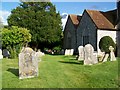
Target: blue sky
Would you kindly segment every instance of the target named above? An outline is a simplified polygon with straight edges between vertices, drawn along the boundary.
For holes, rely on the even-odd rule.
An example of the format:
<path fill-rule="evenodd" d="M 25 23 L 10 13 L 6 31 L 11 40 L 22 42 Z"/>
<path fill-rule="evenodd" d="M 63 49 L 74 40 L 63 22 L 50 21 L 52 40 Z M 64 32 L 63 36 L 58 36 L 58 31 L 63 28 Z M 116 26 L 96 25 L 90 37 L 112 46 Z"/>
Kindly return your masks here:
<path fill-rule="evenodd" d="M 111 10 L 116 9 L 116 3 L 114 2 L 53 2 L 53 3 L 56 7 L 57 11 L 59 11 L 61 15 L 62 13 L 73 14 L 79 14 L 81 15 L 83 13 L 84 9 L 99 10 L 103 11 L 107 11 Z M 4 24 L 7 24 L 6 18 L 7 20 L 7 18 L 10 14 L 11 10 L 17 7 L 18 5 L 19 7 L 19 2 L 2 2 L 2 7 L 0 11 L 0 13 L 2 20 Z"/>

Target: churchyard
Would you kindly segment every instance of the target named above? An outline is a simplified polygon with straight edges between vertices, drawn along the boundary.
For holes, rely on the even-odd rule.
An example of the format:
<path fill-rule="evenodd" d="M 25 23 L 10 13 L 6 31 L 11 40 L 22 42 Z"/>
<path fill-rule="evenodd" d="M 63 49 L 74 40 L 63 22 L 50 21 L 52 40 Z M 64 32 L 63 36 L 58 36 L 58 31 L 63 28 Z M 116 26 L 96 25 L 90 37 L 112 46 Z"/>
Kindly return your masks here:
<path fill-rule="evenodd" d="M 2 64 L 2 88 L 117 88 L 118 86 L 118 62 L 120 59 L 116 58 L 118 59 L 115 61 L 113 61 L 101 62 L 94 65 L 83 65 L 83 61 L 80 61 L 76 60 L 76 56 L 72 56 L 56 55 L 46 55 L 42 57 L 40 62 L 38 62 L 38 76 L 33 78 L 31 78 L 19 79 L 19 68 L 18 64 L 19 60 L 17 59 L 9 59 L 3 58 L 5 59 L 1 60 L 0 61 Z"/>
<path fill-rule="evenodd" d="M 44 2 L 46 3 L 38 2 L 21 2 L 20 7 L 19 6 L 11 11 L 12 12 L 8 19 L 8 25 L 3 28 L 0 34 L 2 34 L 2 45 L 0 48 L 0 64 L 2 73 L 0 73 L 2 82 L 2 88 L 116 88 L 120 87 L 119 80 L 120 79 L 118 73 L 119 69 L 118 65 L 120 60 L 119 55 L 120 57 L 119 38 L 119 23 L 117 23 L 117 30 L 115 25 L 110 24 L 107 19 L 103 16 L 101 12 L 97 11 L 85 10 L 86 14 L 84 14 L 79 18 L 75 15 L 68 15 L 68 22 L 65 29 L 67 30 L 62 31 L 61 18 L 60 13 L 56 11 L 55 6 L 50 2 Z M 108 22 L 108 26 L 112 26 L 107 28 L 109 30 L 114 30 L 113 32 L 109 31 L 110 32 L 103 35 L 96 32 L 98 31 L 96 27 L 91 27 L 98 24 L 98 20 L 102 26 L 97 28 L 101 30 L 106 28 L 105 23 Z M 86 17 L 88 12 L 91 16 L 90 18 L 88 15 L 88 21 L 94 19 L 95 19 L 94 24 L 93 22 L 86 24 Z M 80 25 L 78 28 L 80 32 L 75 33 L 77 28 L 76 25 Z M 89 33 L 82 33 L 86 30 L 89 29 Z M 120 13 L 116 11 L 115 15 L 119 16 Z M 105 22 L 101 22 L 101 15 Z M 81 22 L 77 21 L 76 20 L 81 18 L 82 17 Z M 92 18 L 94 12 L 96 18 Z M 76 22 L 72 23 L 70 19 Z M 100 36 L 98 41 L 97 39 L 99 34 Z M 115 20 L 119 20 L 118 16 Z M 116 8 L 119 12 L 119 7 Z M 85 24 L 81 25 L 84 21 Z M 21 15 L 22 12 L 25 15 Z M 116 36 L 113 38 L 113 34 Z M 68 25 L 73 26 L 72 28 Z M 71 29 L 66 29 L 67 27 Z M 30 10 L 33 9 L 33 12 Z M 36 16 L 36 19 L 33 17 Z M 118 4 L 120 5 L 120 1 Z"/>

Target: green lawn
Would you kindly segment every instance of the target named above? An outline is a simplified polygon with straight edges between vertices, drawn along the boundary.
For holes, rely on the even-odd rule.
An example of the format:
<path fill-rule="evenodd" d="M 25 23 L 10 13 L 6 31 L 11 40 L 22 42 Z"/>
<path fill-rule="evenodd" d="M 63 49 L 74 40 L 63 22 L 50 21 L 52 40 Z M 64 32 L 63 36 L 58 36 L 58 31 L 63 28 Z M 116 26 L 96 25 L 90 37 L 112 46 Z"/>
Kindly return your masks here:
<path fill-rule="evenodd" d="M 3 59 L 2 62 L 2 87 L 5 88 L 114 88 L 118 87 L 118 61 L 111 62 L 109 61 L 104 63 L 100 63 L 95 65 L 90 66 L 84 65 L 83 66 L 83 62 L 76 61 L 74 56 L 70 57 L 57 55 L 54 56 L 50 55 L 45 55 L 42 59 L 41 63 L 40 61 L 39 64 L 39 76 L 34 78 L 19 80 L 18 73 L 18 60 L 16 59 Z"/>

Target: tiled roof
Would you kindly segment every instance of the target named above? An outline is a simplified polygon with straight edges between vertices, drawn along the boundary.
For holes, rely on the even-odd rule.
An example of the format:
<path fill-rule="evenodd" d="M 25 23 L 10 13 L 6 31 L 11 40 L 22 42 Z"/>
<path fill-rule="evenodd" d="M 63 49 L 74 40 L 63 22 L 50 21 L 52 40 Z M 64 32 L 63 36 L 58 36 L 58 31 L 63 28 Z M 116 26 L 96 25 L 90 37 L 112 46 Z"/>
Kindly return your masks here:
<path fill-rule="evenodd" d="M 102 29 L 115 29 L 113 24 L 99 11 L 93 10 L 86 10 L 89 15 L 97 27 L 97 28 Z"/>
<path fill-rule="evenodd" d="M 77 28 L 80 22 L 82 16 L 81 16 L 70 14 L 69 16 L 75 27 L 76 28 Z"/>
<path fill-rule="evenodd" d="M 114 27 L 117 23 L 117 9 L 113 10 L 112 10 L 105 12 L 100 12 L 114 25 Z"/>
<path fill-rule="evenodd" d="M 75 25 L 79 24 L 78 16 L 76 15 L 71 14 L 69 15 L 74 25 L 75 23 Z"/>

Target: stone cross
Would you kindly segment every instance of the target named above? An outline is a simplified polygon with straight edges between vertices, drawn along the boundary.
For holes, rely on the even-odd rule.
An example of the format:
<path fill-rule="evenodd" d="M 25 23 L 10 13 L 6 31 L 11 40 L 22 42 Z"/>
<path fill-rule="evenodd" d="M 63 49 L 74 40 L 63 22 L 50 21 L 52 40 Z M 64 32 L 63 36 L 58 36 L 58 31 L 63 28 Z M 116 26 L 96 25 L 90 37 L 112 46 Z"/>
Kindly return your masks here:
<path fill-rule="evenodd" d="M 83 61 L 84 59 L 84 47 L 83 46 L 79 46 L 78 49 L 79 54 L 78 59 L 79 61 Z"/>
<path fill-rule="evenodd" d="M 38 76 L 38 58 L 36 52 L 31 49 L 32 48 L 27 47 L 23 49 L 22 49 L 21 53 L 19 55 L 19 79 L 29 78 L 33 77 Z"/>
<path fill-rule="evenodd" d="M 85 56 L 84 65 L 90 65 L 98 63 L 97 57 L 97 53 L 94 53 L 94 49 L 92 45 L 91 44 L 87 44 L 87 46 L 86 44 L 84 49 L 85 53 Z"/>
<path fill-rule="evenodd" d="M 114 53 L 114 49 L 111 45 L 109 48 L 110 52 L 110 61 L 116 61 L 116 58 Z"/>

